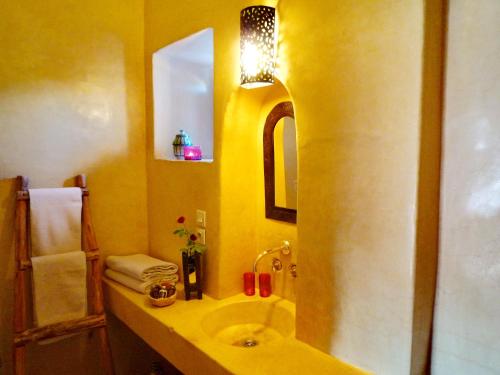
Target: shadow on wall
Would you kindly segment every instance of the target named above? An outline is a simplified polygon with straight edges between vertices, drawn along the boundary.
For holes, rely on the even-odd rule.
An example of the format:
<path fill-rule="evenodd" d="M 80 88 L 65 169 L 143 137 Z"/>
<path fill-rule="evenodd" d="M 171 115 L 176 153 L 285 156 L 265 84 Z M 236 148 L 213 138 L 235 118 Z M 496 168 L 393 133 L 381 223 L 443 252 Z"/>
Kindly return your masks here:
<path fill-rule="evenodd" d="M 167 361 L 159 354 L 148 346 L 145 342 L 112 314 L 107 314 L 108 323 L 108 327 L 110 334 L 110 340 L 113 352 L 114 362 L 119 364 L 116 368 L 117 375 L 146 374 L 151 370 L 151 364 L 155 362 L 159 363 L 165 374 L 174 375 L 179 375 L 183 374 Z M 127 346 L 122 344 L 127 342 Z"/>
<path fill-rule="evenodd" d="M 445 1 L 434 1 L 426 0 L 425 5 L 424 48 L 422 72 L 423 82 L 421 97 L 420 145 L 419 160 L 418 191 L 414 293 L 413 312 L 411 374 L 429 373 L 431 362 L 432 334 L 439 246 L 439 222 L 441 155 L 442 106 L 444 85 L 444 53 L 446 33 L 447 6 Z"/>

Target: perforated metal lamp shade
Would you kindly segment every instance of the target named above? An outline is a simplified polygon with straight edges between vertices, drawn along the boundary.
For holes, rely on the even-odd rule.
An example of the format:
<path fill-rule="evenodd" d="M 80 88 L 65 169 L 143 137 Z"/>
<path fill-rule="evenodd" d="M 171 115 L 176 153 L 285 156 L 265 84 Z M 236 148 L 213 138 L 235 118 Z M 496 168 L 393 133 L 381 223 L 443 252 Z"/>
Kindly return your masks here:
<path fill-rule="evenodd" d="M 240 14 L 240 50 L 241 86 L 245 88 L 251 88 L 269 85 L 274 83 L 275 57 L 275 9 L 267 6 L 252 6 L 243 9 Z"/>

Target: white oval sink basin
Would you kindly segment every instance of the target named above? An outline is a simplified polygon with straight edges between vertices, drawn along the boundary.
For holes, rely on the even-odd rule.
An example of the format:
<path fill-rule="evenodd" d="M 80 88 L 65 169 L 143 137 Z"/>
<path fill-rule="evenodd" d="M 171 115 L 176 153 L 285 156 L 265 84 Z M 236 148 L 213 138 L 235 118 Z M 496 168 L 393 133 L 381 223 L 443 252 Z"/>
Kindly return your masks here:
<path fill-rule="evenodd" d="M 218 341 L 230 345 L 240 347 L 252 347 L 272 342 L 283 338 L 292 336 L 294 332 L 294 317 L 293 310 L 283 307 L 284 301 L 278 301 L 270 302 L 258 300 L 260 301 L 236 302 L 220 307 L 206 315 L 202 320 L 202 328 L 209 336 Z"/>

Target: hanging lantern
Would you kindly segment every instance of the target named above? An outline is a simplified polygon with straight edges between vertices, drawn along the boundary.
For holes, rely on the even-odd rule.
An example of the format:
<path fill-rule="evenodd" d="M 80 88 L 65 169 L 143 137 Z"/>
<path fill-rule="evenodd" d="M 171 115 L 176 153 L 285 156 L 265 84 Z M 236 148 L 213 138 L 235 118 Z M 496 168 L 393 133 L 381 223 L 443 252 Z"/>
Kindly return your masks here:
<path fill-rule="evenodd" d="M 252 6 L 243 9 L 240 14 L 240 50 L 241 86 L 245 88 L 252 88 L 270 85 L 274 83 L 275 57 L 275 9 L 267 6 Z"/>

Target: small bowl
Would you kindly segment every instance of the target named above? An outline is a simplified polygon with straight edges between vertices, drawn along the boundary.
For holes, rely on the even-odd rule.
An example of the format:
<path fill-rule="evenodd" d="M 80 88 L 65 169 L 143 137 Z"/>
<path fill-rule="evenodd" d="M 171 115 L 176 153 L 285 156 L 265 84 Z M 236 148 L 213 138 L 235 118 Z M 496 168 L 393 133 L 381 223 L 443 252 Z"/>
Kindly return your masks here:
<path fill-rule="evenodd" d="M 168 306 L 174 303 L 176 299 L 177 291 L 174 291 L 176 292 L 172 295 L 168 297 L 164 298 L 155 298 L 151 297 L 148 293 L 148 297 L 152 305 L 159 307 L 163 307 Z"/>
<path fill-rule="evenodd" d="M 167 297 L 163 297 L 155 298 L 151 296 L 151 289 L 155 287 L 157 285 L 169 287 L 172 286 L 175 288 L 175 284 L 172 283 L 167 281 L 162 280 L 150 286 L 147 291 L 147 295 L 152 305 L 159 307 L 169 306 L 175 302 L 177 293 L 177 292 L 176 288 L 173 294 Z"/>

